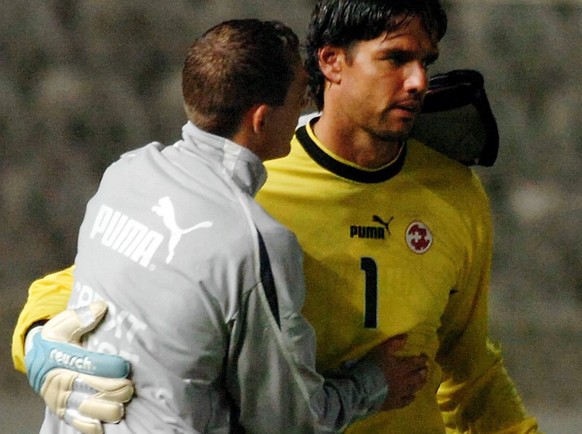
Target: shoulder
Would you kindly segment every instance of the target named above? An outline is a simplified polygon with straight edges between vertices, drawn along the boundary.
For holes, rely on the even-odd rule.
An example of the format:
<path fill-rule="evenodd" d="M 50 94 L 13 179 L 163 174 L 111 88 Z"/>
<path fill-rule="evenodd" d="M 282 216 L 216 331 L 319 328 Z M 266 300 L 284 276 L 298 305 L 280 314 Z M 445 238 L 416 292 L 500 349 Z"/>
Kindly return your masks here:
<path fill-rule="evenodd" d="M 152 142 L 143 146 L 126 152 L 120 155 L 118 161 L 128 162 L 137 158 L 142 157 L 153 154 L 159 154 L 167 146 L 157 142 Z"/>
<path fill-rule="evenodd" d="M 130 168 L 134 169 L 146 165 L 146 161 L 151 161 L 154 154 L 160 154 L 165 147 L 165 146 L 157 142 L 151 142 L 149 144 L 124 152 L 106 168 L 105 173 L 118 172 L 128 170 Z"/>
<path fill-rule="evenodd" d="M 274 217 L 260 204 L 254 200 L 253 207 L 253 219 L 257 229 L 268 244 L 277 246 L 283 250 L 286 248 L 294 249 L 298 246 L 295 234 L 286 226 L 281 223 Z"/>
<path fill-rule="evenodd" d="M 420 183 L 440 194 L 447 200 L 452 202 L 458 207 L 480 213 L 489 210 L 489 198 L 478 175 L 474 169 L 448 157 L 426 146 L 420 142 L 412 139 L 407 142 L 408 154 L 404 169 L 406 174 L 413 177 L 415 181 Z"/>

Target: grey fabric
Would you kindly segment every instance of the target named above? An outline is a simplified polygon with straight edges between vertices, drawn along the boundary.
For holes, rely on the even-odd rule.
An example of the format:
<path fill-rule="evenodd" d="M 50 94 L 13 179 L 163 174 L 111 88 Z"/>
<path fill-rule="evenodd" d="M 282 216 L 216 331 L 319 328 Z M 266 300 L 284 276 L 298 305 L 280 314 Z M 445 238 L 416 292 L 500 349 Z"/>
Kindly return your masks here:
<path fill-rule="evenodd" d="M 137 394 L 128 407 L 125 420 L 116 425 L 106 425 L 106 433 L 237 433 L 241 424 L 248 433 L 301 433 L 337 431 L 356 417 L 367 413 L 384 400 L 386 389 L 380 368 L 365 361 L 327 381 L 315 372 L 314 332 L 301 314 L 304 298 L 302 252 L 293 234 L 269 216 L 252 198 L 267 178 L 263 164 L 253 153 L 223 138 L 206 133 L 187 123 L 183 129 L 183 140 L 167 148 L 155 142 L 126 155 L 107 169 L 96 195 L 90 200 L 80 231 L 71 307 L 83 306 L 100 297 L 110 304 L 106 321 L 88 340 L 89 349 L 116 353 L 131 361 Z M 261 261 L 268 261 L 280 324 L 262 286 Z M 41 433 L 68 433 L 75 432 L 48 412 Z M 261 257 L 257 230 L 261 234 L 266 250 Z"/>

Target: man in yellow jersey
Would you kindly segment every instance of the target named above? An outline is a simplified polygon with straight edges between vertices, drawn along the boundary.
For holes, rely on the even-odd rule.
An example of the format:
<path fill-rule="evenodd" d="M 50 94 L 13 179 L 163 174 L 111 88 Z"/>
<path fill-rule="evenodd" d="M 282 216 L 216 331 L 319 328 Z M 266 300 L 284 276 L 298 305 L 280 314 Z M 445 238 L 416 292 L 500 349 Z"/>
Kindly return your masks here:
<path fill-rule="evenodd" d="M 307 39 L 307 66 L 310 77 L 310 87 L 321 114 L 296 131 L 289 157 L 268 164 L 269 178 L 257 199 L 269 212 L 296 233 L 305 253 L 306 293 L 305 314 L 316 330 L 318 366 L 320 370 L 334 369 L 343 362 L 357 358 L 390 335 L 409 335 L 401 356 L 428 356 L 428 379 L 411 404 L 403 408 L 378 413 L 347 428 L 349 433 L 537 433 L 536 420 L 528 416 L 503 364 L 499 349 L 488 340 L 487 305 L 492 245 L 492 231 L 488 199 L 474 171 L 408 138 L 427 91 L 427 67 L 438 57 L 438 42 L 446 31 L 446 18 L 438 0 L 323 0 L 314 8 Z M 14 360 L 22 360 L 22 341 L 32 322 L 49 318 L 66 306 L 71 278 L 67 270 L 35 283 L 15 331 Z M 42 304 L 48 298 L 53 305 Z M 417 385 L 410 385 L 413 394 Z"/>
<path fill-rule="evenodd" d="M 427 67 L 438 58 L 438 42 L 446 31 L 446 18 L 438 0 L 323 0 L 315 8 L 308 31 L 306 64 L 310 78 L 310 87 L 321 114 L 296 131 L 289 157 L 268 165 L 269 181 L 257 199 L 281 222 L 295 231 L 304 250 L 307 287 L 305 314 L 316 328 L 319 369 L 333 369 L 345 360 L 355 358 L 387 336 L 405 333 L 409 336 L 403 355 L 427 354 L 429 358 L 429 379 L 409 407 L 383 412 L 353 424 L 348 433 L 382 433 L 433 434 L 446 432 L 479 433 L 524 433 L 537 431 L 536 421 L 528 416 L 504 367 L 498 350 L 488 339 L 487 304 L 492 244 L 492 233 L 488 198 L 473 171 L 413 140 L 407 140 L 427 89 Z"/>

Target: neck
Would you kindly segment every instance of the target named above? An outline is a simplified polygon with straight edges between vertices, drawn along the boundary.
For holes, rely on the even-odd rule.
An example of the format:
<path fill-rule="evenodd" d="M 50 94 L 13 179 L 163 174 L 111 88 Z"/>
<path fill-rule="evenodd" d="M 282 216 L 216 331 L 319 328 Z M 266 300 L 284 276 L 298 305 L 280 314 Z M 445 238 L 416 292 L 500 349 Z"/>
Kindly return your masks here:
<path fill-rule="evenodd" d="M 396 157 L 401 146 L 401 141 L 397 140 L 390 140 L 378 137 L 354 125 L 350 122 L 342 122 L 324 111 L 313 128 L 315 134 L 324 147 L 341 158 L 362 167 L 369 169 L 375 169 L 384 166 L 392 161 Z"/>

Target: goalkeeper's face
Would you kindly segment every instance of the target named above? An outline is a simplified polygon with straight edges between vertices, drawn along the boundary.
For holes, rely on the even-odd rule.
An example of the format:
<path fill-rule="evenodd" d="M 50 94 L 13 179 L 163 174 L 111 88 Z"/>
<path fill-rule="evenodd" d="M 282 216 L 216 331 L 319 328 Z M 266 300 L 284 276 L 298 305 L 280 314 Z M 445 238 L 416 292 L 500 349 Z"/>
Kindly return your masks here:
<path fill-rule="evenodd" d="M 383 34 L 375 39 L 357 42 L 348 49 L 337 49 L 336 67 L 337 75 L 325 92 L 334 92 L 337 97 L 325 100 L 325 109 L 340 110 L 346 114 L 344 118 L 356 123 L 355 127 L 375 137 L 390 141 L 401 140 L 407 137 L 421 108 L 423 99 L 428 87 L 428 78 L 427 69 L 438 57 L 437 41 L 429 35 L 419 18 L 412 17 L 396 31 Z M 328 101 L 335 107 L 328 107 Z"/>

